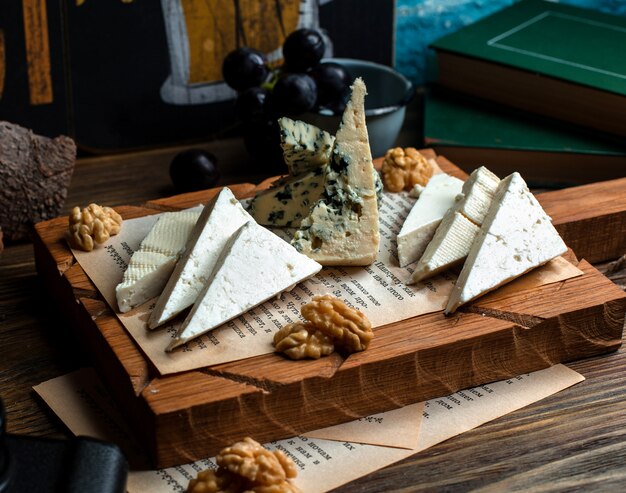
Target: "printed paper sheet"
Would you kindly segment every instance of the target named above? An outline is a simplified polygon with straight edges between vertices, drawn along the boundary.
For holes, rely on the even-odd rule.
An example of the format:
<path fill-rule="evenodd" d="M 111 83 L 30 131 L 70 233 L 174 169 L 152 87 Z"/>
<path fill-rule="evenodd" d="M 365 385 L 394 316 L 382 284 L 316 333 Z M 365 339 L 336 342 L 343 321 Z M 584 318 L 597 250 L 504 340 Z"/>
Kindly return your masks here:
<path fill-rule="evenodd" d="M 324 492 L 361 477 L 482 424 L 533 403 L 582 381 L 584 377 L 562 365 L 557 365 L 550 368 L 503 381 L 458 392 L 446 397 L 430 400 L 424 403 L 421 417 L 407 416 L 405 426 L 420 429 L 417 444 L 411 450 L 360 444 L 341 437 L 339 441 L 317 438 L 315 432 L 309 434 L 266 444 L 268 448 L 282 450 L 293 459 L 298 468 L 297 486 L 308 493 Z M 132 463 L 136 463 L 137 448 L 133 445 L 120 414 L 114 408 L 92 370 L 82 370 L 41 384 L 34 389 L 74 434 L 91 436 L 116 442 L 126 450 Z M 130 473 L 127 490 L 131 493 L 149 492 L 158 493 L 184 492 L 190 479 L 203 469 L 216 466 L 213 457 L 190 464 L 159 470 L 135 470 Z M 385 425 L 374 420 L 365 424 L 370 427 L 378 427 L 378 433 L 383 434 L 387 432 Z M 358 426 L 350 423 L 344 425 L 352 436 L 359 435 Z"/>
<path fill-rule="evenodd" d="M 77 260 L 117 315 L 122 323 L 162 375 L 204 367 L 273 352 L 272 342 L 273 334 L 285 324 L 300 320 L 299 308 L 317 294 L 332 294 L 365 313 L 375 327 L 442 310 L 447 300 L 455 278 L 452 274 L 446 273 L 415 285 L 406 285 L 413 270 L 412 265 L 401 269 L 398 264 L 395 238 L 415 200 L 404 193 L 384 195 L 380 211 L 380 231 L 381 241 L 378 258 L 371 266 L 325 268 L 316 276 L 296 286 L 293 290 L 263 304 L 241 316 L 169 353 L 164 352 L 181 322 L 180 318 L 165 326 L 150 332 L 146 327 L 153 300 L 125 314 L 118 313 L 114 287 L 120 282 L 130 257 L 157 219 L 156 215 L 125 221 L 120 234 L 111 238 L 106 245 L 91 252 L 74 251 Z M 504 287 L 508 292 L 555 282 L 581 275 L 582 271 L 560 258 Z M 293 232 L 276 229 L 275 233 L 287 240 L 291 238 Z"/>

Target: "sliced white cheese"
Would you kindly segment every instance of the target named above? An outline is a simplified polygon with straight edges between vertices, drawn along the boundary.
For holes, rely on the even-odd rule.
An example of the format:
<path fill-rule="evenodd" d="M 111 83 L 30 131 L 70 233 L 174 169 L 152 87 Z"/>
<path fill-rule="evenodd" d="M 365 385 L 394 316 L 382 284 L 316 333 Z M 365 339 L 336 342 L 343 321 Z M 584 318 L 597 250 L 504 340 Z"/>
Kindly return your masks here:
<path fill-rule="evenodd" d="M 433 238 L 426 248 L 421 258 L 417 263 L 411 279 L 413 283 L 425 279 L 462 262 L 468 254 L 471 245 L 487 212 L 500 180 L 492 173 L 484 167 L 480 167 L 472 172 L 462 187 L 462 193 L 457 196 L 454 206 L 448 210 L 437 229 Z"/>
<path fill-rule="evenodd" d="M 334 143 L 335 137 L 313 125 L 297 120 L 293 120 L 287 117 L 282 117 L 278 121 L 280 127 L 281 145 L 285 162 L 289 170 L 289 174 L 295 176 L 312 170 L 318 167 L 329 163 L 332 148 Z"/>
<path fill-rule="evenodd" d="M 352 87 L 352 94 L 342 117 L 342 121 L 336 137 L 331 159 L 331 170 L 327 177 L 323 196 L 312 208 L 309 215 L 301 222 L 300 230 L 295 233 L 292 243 L 297 250 L 324 265 L 369 265 L 374 261 L 378 252 L 379 240 L 379 231 L 375 176 L 365 120 L 364 101 L 366 90 L 364 82 L 358 77 Z"/>
<path fill-rule="evenodd" d="M 422 191 L 419 198 L 415 203 L 404 222 L 401 230 L 397 236 L 397 247 L 400 266 L 404 267 L 420 258 L 429 242 L 431 241 L 436 230 L 446 212 L 454 205 L 456 196 L 460 193 L 464 182 L 460 180 L 443 173 L 432 177 Z"/>
<path fill-rule="evenodd" d="M 514 173 L 501 182 L 478 235 L 471 248 L 460 275 L 456 282 L 444 313 L 452 313 L 461 305 L 498 287 L 564 253 L 567 247 L 552 224 L 549 218 L 518 173 Z"/>
<path fill-rule="evenodd" d="M 205 206 L 189 238 L 183 255 L 177 263 L 152 312 L 148 324 L 150 329 L 155 328 L 174 317 L 195 302 L 200 292 L 209 279 L 222 250 L 232 235 L 244 224 L 252 219 L 229 189 L 225 187 Z"/>
<path fill-rule="evenodd" d="M 319 199 L 322 195 L 327 174 L 329 169 L 328 165 L 322 165 L 302 175 L 294 177 L 289 176 L 280 180 L 269 189 L 259 192 L 251 201 L 248 207 L 248 211 L 259 224 L 280 227 L 299 227 L 302 219 L 307 216 L 311 208 Z"/>
<path fill-rule="evenodd" d="M 141 243 L 139 248 L 132 256 L 123 277 L 122 282 L 115 288 L 119 311 L 124 313 L 159 295 L 163 289 L 173 270 L 176 262 L 200 214 L 196 211 L 182 211 L 162 214 L 148 234 Z"/>
<path fill-rule="evenodd" d="M 321 265 L 296 251 L 293 247 L 271 232 L 253 222 L 248 222 L 237 231 L 225 247 L 217 263 L 212 276 L 169 346 L 167 350 L 172 350 L 188 341 L 221 325 L 287 290 L 321 270 Z"/>

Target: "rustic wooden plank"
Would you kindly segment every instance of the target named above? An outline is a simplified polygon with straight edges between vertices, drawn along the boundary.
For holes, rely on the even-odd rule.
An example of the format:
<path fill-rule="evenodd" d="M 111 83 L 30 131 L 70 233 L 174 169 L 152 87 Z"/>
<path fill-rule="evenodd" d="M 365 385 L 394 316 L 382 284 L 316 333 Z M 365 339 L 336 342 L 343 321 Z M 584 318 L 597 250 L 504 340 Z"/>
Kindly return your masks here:
<path fill-rule="evenodd" d="M 444 317 L 442 313 L 430 314 L 376 329 L 376 337 L 369 350 L 344 359 L 338 355 L 316 361 L 293 362 L 272 354 L 161 378 L 104 302 L 93 298 L 94 288 L 76 263 L 69 261 L 64 239 L 66 224 L 63 219 L 37 225 L 36 254 L 41 275 L 63 303 L 60 305 L 83 335 L 95 365 L 142 438 L 156 465 L 162 466 L 207 456 L 236 437 L 249 433 L 263 442 L 379 412 L 470 386 L 542 368 L 558 362 L 613 351 L 619 346 L 626 308 L 626 295 L 586 262 L 580 264 L 585 276 L 532 290 L 517 293 L 495 300 L 487 295 L 454 317 Z M 147 208 L 116 208 L 126 218 L 194 205 L 192 201 L 209 199 L 219 188 L 147 203 Z M 444 171 L 466 177 L 448 161 L 438 156 L 438 161 Z M 246 185 L 237 192 L 252 193 L 254 185 Z"/>
<path fill-rule="evenodd" d="M 607 181 L 538 194 L 537 198 L 546 211 L 553 219 L 553 223 L 564 240 L 579 256 L 593 263 L 614 259 L 626 253 L 626 178 Z"/>

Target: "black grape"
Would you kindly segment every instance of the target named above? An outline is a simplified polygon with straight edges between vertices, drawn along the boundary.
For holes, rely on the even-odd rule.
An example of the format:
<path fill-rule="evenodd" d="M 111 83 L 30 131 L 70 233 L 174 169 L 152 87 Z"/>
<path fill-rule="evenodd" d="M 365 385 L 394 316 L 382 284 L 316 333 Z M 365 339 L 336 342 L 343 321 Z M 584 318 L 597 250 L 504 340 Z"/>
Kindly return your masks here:
<path fill-rule="evenodd" d="M 318 31 L 310 29 L 302 28 L 291 33 L 286 39 L 283 45 L 283 57 L 285 61 L 285 67 L 286 71 L 295 72 L 304 72 L 318 64 L 324 54 L 325 48 L 325 43 L 322 36 Z"/>
<path fill-rule="evenodd" d="M 175 187 L 180 192 L 186 192 L 202 190 L 214 187 L 218 181 L 220 176 L 220 171 L 217 165 L 217 160 L 214 155 L 201 149 L 189 149 L 176 155 L 172 161 L 169 168 L 170 176 Z"/>
<path fill-rule="evenodd" d="M 248 88 L 260 85 L 265 81 L 269 73 L 269 69 L 264 55 L 258 51 L 247 47 L 243 47 L 230 52 L 225 58 L 222 65 L 222 72 L 224 80 L 230 87 L 240 92 Z"/>
<path fill-rule="evenodd" d="M 315 80 L 317 88 L 317 106 L 342 111 L 345 106 L 345 101 L 348 95 L 350 85 L 352 82 L 352 78 L 342 65 L 332 62 L 327 62 L 315 66 L 308 74 Z"/>
<path fill-rule="evenodd" d="M 267 114 L 269 103 L 270 94 L 268 90 L 260 87 L 252 87 L 247 89 L 239 94 L 235 103 L 237 112 L 241 120 L 247 121 L 252 120 L 257 120 L 262 118 Z"/>
<path fill-rule="evenodd" d="M 291 116 L 296 116 L 310 110 L 315 106 L 317 95 L 317 88 L 314 80 L 309 76 L 305 74 L 293 74 L 289 73 L 281 77 L 275 84 L 273 91 L 272 105 L 277 114 Z"/>

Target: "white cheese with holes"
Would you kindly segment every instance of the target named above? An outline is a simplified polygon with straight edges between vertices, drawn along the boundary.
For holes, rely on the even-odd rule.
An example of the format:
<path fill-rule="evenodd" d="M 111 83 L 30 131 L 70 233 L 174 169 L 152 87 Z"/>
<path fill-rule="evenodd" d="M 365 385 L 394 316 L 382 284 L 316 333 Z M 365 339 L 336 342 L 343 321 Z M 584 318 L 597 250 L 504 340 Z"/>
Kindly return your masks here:
<path fill-rule="evenodd" d="M 324 192 L 320 200 L 314 205 L 309 214 L 301 223 L 300 228 L 295 234 L 292 243 L 297 250 L 324 265 L 369 265 L 376 259 L 379 245 L 379 231 L 375 176 L 365 119 L 364 102 L 366 91 L 364 82 L 358 77 L 352 87 L 352 94 L 344 112 L 331 157 L 330 171 L 327 176 Z"/>
<path fill-rule="evenodd" d="M 283 156 L 288 168 L 290 175 L 298 175 L 312 170 L 329 162 L 332 148 L 335 140 L 335 137 L 313 125 L 297 120 L 293 120 L 287 117 L 283 117 L 278 120 L 280 130 L 281 146 L 283 150 Z"/>
<path fill-rule="evenodd" d="M 124 313 L 144 303 L 160 294 L 168 280 L 192 230 L 200 214 L 196 211 L 183 211 L 162 214 L 148 234 L 141 243 L 139 249 L 132 255 L 121 283 L 115 288 L 119 311 Z"/>
<path fill-rule="evenodd" d="M 397 248 L 400 266 L 403 267 L 419 259 L 422 255 L 427 245 L 432 239 L 437 228 L 446 212 L 454 205 L 456 196 L 461 192 L 463 181 L 443 173 L 432 177 L 424 188 L 404 222 L 401 230 L 397 236 Z"/>
<path fill-rule="evenodd" d="M 461 263 L 465 258 L 488 210 L 500 179 L 484 167 L 480 167 L 472 172 L 469 177 L 463 185 L 461 194 L 457 196 L 454 206 L 447 211 L 433 238 L 426 248 L 421 258 L 417 263 L 411 279 L 413 283 L 430 277 L 442 271 Z"/>
<path fill-rule="evenodd" d="M 444 313 L 452 313 L 460 306 L 502 285 L 564 253 L 567 247 L 552 224 L 550 219 L 518 173 L 514 173 L 501 181 L 478 235 L 470 250 L 460 275 L 456 282 Z"/>
<path fill-rule="evenodd" d="M 240 228 L 226 245 L 216 265 L 213 275 L 200 294 L 195 304 L 167 349 L 170 350 L 239 316 L 256 306 L 292 288 L 298 283 L 312 276 L 321 270 L 321 265 L 296 251 L 293 247 L 268 230 L 250 221 Z"/>
<path fill-rule="evenodd" d="M 209 280 L 216 263 L 224 247 L 232 235 L 244 224 L 253 218 L 245 211 L 230 189 L 224 187 L 204 208 L 189 238 L 183 255 L 177 263 L 154 308 L 149 319 L 148 325 L 150 329 L 155 328 L 172 318 L 193 304 L 204 286 Z"/>

